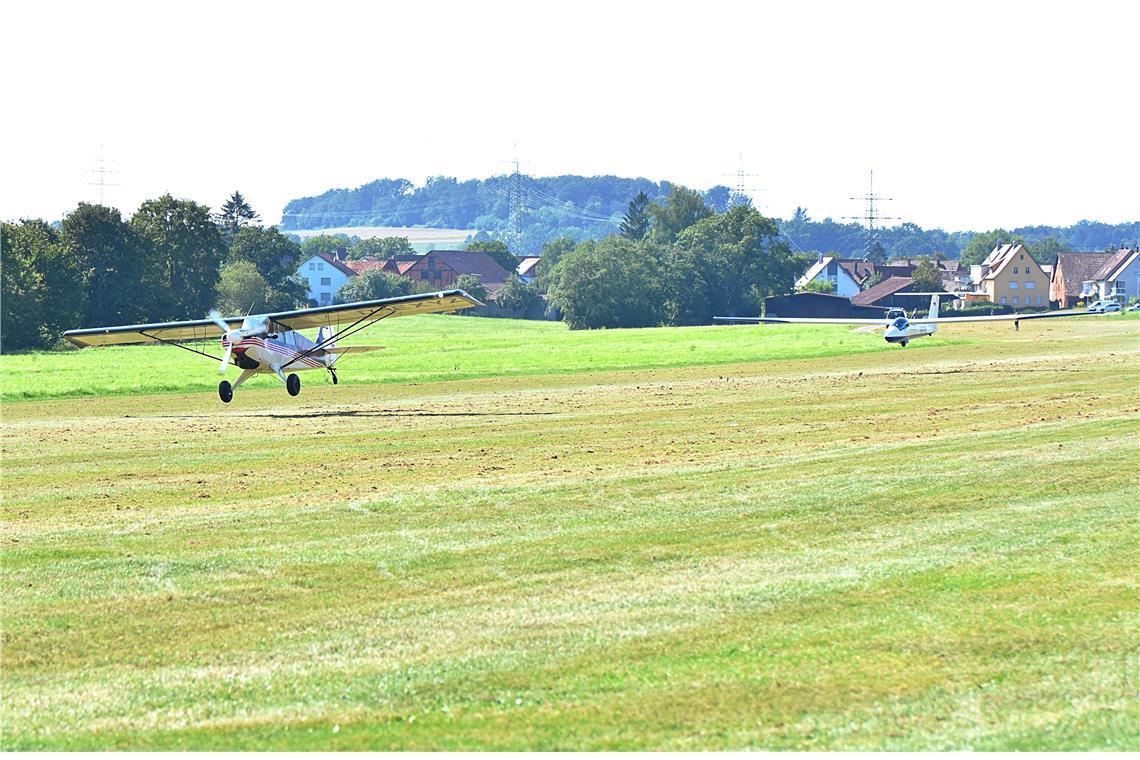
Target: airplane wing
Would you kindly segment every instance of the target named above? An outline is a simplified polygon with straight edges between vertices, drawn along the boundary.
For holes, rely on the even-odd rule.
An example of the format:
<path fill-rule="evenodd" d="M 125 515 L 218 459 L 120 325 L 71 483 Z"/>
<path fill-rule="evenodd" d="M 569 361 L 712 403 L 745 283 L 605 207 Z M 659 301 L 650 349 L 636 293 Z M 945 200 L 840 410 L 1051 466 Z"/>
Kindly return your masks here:
<path fill-rule="evenodd" d="M 291 329 L 297 330 L 328 325 L 367 324 L 386 317 L 443 312 L 480 306 L 481 303 L 461 290 L 447 291 L 273 313 L 264 316 Z M 94 328 L 67 331 L 62 336 L 78 347 L 127 344 L 159 343 L 220 338 L 223 333 L 220 327 L 210 319 Z M 243 322 L 242 316 L 224 319 L 231 329 L 240 328 Z"/>
<path fill-rule="evenodd" d="M 713 320 L 733 322 L 776 324 L 833 324 L 856 325 L 871 325 L 884 326 L 888 324 L 889 320 L 882 318 L 877 319 L 843 318 L 804 318 L 752 317 L 717 317 Z"/>
<path fill-rule="evenodd" d="M 210 319 L 131 325 L 72 330 L 66 331 L 62 336 L 78 347 L 186 341 L 221 337 L 223 333 L 220 327 Z M 243 320 L 240 316 L 224 320 L 233 329 L 240 328 Z"/>
<path fill-rule="evenodd" d="M 373 321 L 382 318 L 455 311 L 461 309 L 482 306 L 480 302 L 461 290 L 452 290 L 384 299 L 318 307 L 268 314 L 271 320 L 295 330 L 332 325 L 339 325 Z"/>
<path fill-rule="evenodd" d="M 965 316 L 961 317 L 916 318 L 908 320 L 910 324 L 933 324 L 976 322 L 997 321 L 1020 321 L 1038 319 L 1083 316 L 1098 316 L 1098 312 L 1080 311 L 1046 311 L 1046 312 L 994 315 Z"/>

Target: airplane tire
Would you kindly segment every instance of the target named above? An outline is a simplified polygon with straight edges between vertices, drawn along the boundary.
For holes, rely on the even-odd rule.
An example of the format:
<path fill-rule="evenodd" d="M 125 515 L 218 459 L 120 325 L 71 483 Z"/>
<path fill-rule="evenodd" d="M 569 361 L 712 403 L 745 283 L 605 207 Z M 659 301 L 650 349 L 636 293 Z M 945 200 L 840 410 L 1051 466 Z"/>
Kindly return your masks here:
<path fill-rule="evenodd" d="M 901 346 L 905 348 L 908 344 L 909 341 L 902 341 L 901 344 Z"/>
<path fill-rule="evenodd" d="M 233 387 L 229 381 L 224 380 L 220 382 L 218 389 L 219 397 L 223 403 L 229 403 L 233 397 Z"/>
<path fill-rule="evenodd" d="M 301 387 L 301 380 L 297 374 L 290 374 L 287 378 L 286 385 L 288 393 L 292 396 L 296 396 L 300 393 Z"/>

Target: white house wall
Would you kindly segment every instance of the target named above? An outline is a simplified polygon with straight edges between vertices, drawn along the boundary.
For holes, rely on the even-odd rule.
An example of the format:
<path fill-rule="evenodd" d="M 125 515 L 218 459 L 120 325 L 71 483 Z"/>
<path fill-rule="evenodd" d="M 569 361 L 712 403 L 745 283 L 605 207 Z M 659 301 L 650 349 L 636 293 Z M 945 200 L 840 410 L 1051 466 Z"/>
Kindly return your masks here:
<path fill-rule="evenodd" d="M 319 305 L 331 304 L 335 298 L 337 292 L 350 278 L 344 273 L 319 257 L 313 256 L 301 264 L 298 272 L 307 283 L 308 287 L 307 297 Z"/>

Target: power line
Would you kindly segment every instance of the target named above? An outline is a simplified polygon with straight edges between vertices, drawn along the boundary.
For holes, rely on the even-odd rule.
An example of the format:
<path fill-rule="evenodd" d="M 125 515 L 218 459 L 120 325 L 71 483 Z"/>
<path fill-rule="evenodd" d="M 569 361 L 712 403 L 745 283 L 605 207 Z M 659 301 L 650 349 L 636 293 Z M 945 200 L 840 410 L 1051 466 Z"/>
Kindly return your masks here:
<path fill-rule="evenodd" d="M 759 175 L 746 172 L 744 167 L 743 154 L 739 152 L 738 157 L 738 166 L 737 171 L 725 174 L 722 176 L 734 177 L 736 181 L 733 191 L 737 199 L 744 197 L 754 200 L 750 193 L 763 191 L 765 188 L 747 187 L 745 182 L 746 178 L 758 177 Z M 731 196 L 730 198 L 730 206 L 735 205 Z"/>
<path fill-rule="evenodd" d="M 106 168 L 103 146 L 100 144 L 99 154 L 96 164 L 96 168 L 87 170 L 86 173 L 90 175 L 96 175 L 99 179 L 86 183 L 88 186 L 99 186 L 99 205 L 105 205 L 105 188 L 111 186 L 117 186 L 117 183 L 107 182 L 107 175 L 117 174 L 116 170 Z"/>
<path fill-rule="evenodd" d="M 876 227 L 876 222 L 886 220 L 897 220 L 899 217 L 887 216 L 877 213 L 876 202 L 893 200 L 893 198 L 876 194 L 873 188 L 873 170 L 871 170 L 869 188 L 867 195 L 851 197 L 850 200 L 861 200 L 866 202 L 866 209 L 863 216 L 849 217 L 843 217 L 843 219 L 864 222 L 866 227 L 865 259 L 870 257 L 878 238 L 878 233 Z"/>

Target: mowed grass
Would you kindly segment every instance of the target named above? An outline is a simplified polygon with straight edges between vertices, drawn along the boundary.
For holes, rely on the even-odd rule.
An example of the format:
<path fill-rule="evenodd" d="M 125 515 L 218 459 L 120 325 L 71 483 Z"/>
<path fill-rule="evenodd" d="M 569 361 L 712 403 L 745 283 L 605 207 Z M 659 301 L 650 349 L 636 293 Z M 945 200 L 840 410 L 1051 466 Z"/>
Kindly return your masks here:
<path fill-rule="evenodd" d="M 890 350 L 880 334 L 858 333 L 844 327 L 804 327 L 795 332 L 771 326 L 666 328 L 637 330 L 569 331 L 563 323 L 436 315 L 385 320 L 349 338 L 344 344 L 383 345 L 386 350 L 344 357 L 340 377 L 350 384 L 401 383 L 493 377 L 690 366 L 773 359 L 817 357 Z M 87 396 L 170 393 L 216 390 L 219 380 L 218 363 L 172 346 L 122 346 L 51 352 L 32 352 L 0 356 L 0 401 Z M 301 372 L 303 384 L 331 385 L 327 372 Z M 242 387 L 282 387 L 279 378 L 259 375 Z M 222 358 L 217 339 L 187 345 Z M 963 341 L 950 335 L 934 339 L 943 345 Z M 233 381 L 240 371 L 231 366 L 228 377 Z"/>
<path fill-rule="evenodd" d="M 1020 333 L 990 326 L 955 328 L 961 344 L 637 369 L 574 366 L 443 381 L 310 386 L 291 400 L 277 384 L 241 392 L 229 408 L 212 392 L 8 403 L 3 407 L 3 734 L 4 749 L 1137 749 L 1137 458 L 1140 440 L 1140 321 L 1095 318 L 1025 325 Z M 602 346 L 618 365 L 644 341 L 645 330 L 570 335 Z M 774 332 L 736 326 L 699 333 L 708 343 L 752 341 L 758 356 Z M 823 350 L 835 332 L 798 331 L 805 356 Z"/>

